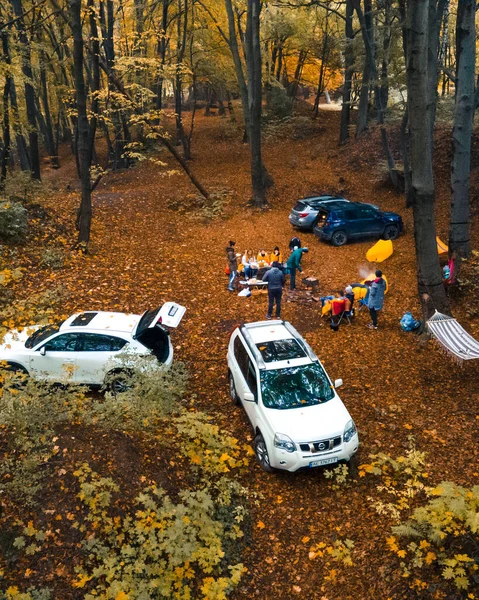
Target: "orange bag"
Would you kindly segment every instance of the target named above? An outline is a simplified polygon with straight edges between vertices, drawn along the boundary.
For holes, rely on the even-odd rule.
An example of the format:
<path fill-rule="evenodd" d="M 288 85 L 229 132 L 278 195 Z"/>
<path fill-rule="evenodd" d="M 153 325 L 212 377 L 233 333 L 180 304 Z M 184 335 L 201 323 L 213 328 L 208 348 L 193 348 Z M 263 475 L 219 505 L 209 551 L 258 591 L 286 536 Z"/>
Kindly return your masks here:
<path fill-rule="evenodd" d="M 225 269 L 225 273 L 226 275 L 230 275 L 230 269 L 228 265 L 226 265 Z"/>

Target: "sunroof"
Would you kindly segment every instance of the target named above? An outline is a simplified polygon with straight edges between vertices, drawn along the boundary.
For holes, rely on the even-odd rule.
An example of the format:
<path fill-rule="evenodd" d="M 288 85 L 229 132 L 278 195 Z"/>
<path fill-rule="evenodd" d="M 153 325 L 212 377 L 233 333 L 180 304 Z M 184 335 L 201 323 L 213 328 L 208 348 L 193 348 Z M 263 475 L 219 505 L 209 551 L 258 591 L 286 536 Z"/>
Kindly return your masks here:
<path fill-rule="evenodd" d="M 79 314 L 70 324 L 72 326 L 85 326 L 89 324 L 98 313 L 96 312 L 87 312 Z"/>
<path fill-rule="evenodd" d="M 270 362 L 281 361 L 305 357 L 306 353 L 295 339 L 287 339 L 285 340 L 279 340 L 266 342 L 257 344 L 257 347 L 261 353 L 263 359 L 266 363 Z"/>

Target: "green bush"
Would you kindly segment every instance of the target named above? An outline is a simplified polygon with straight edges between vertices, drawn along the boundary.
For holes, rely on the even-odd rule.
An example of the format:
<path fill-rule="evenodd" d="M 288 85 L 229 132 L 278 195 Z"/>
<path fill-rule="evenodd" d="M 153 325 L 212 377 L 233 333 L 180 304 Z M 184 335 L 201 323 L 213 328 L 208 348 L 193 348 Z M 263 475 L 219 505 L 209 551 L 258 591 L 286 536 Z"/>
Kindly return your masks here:
<path fill-rule="evenodd" d="M 278 82 L 274 80 L 266 91 L 266 103 L 268 115 L 275 118 L 282 119 L 291 115 L 293 108 L 293 100 L 288 96 L 284 87 Z"/>
<path fill-rule="evenodd" d="M 1 373 L 0 390 L 0 423 L 2 423 L 2 451 L 0 463 L 0 494 L 12 502 L 32 506 L 37 503 L 37 495 L 41 489 L 44 476 L 49 467 L 49 461 L 58 451 L 55 434 L 55 427 L 60 424 L 73 422 L 82 413 L 86 400 L 83 390 L 77 388 L 53 385 L 49 383 L 35 381 L 25 376 L 18 376 L 5 371 Z"/>
<path fill-rule="evenodd" d="M 0 241 L 6 241 L 18 243 L 22 243 L 24 240 L 28 230 L 28 222 L 27 211 L 20 203 L 6 200 L 2 200 L 0 203 Z"/>
<path fill-rule="evenodd" d="M 65 253 L 62 249 L 58 248 L 46 248 L 42 253 L 40 264 L 44 267 L 48 267 L 54 269 L 62 269 L 65 265 Z"/>
<path fill-rule="evenodd" d="M 160 488 L 151 485 L 137 496 L 130 510 L 125 513 L 114 510 L 119 489 L 112 479 L 101 477 L 84 464 L 74 473 L 80 484 L 79 499 L 87 510 L 86 525 L 76 524 L 84 534 L 82 545 L 86 557 L 85 564 L 77 569 L 77 579 L 72 586 L 90 590 L 83 597 L 87 600 L 98 598 L 128 598 L 132 600 L 154 597 L 183 600 L 198 598 L 221 600 L 238 584 L 244 570 L 241 563 L 229 564 L 223 544 L 228 538 L 235 541 L 243 536 L 241 528 L 244 512 L 232 506 L 227 506 L 236 518 L 236 529 L 227 528 L 217 516 L 217 501 L 213 490 L 207 485 L 199 489 L 180 491 L 178 501 L 174 501 Z"/>

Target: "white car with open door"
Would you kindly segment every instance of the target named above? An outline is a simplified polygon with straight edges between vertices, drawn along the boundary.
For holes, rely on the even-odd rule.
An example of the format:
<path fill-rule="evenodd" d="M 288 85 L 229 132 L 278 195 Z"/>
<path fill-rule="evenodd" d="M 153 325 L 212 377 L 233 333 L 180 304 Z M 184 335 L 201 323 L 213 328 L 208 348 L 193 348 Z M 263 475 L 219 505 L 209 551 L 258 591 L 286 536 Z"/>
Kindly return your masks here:
<path fill-rule="evenodd" d="M 173 302 L 167 302 L 160 308 L 148 310 L 142 315 L 100 311 L 87 311 L 75 314 L 60 324 L 32 327 L 20 332 L 14 330 L 7 333 L 0 347 L 0 357 L 1 365 L 11 371 L 19 371 L 38 379 L 95 386 L 107 385 L 114 391 L 120 391 L 125 388 L 124 357 L 135 355 L 155 355 L 159 369 L 169 368 L 173 360 L 173 351 L 168 328 L 178 326 L 187 308 Z"/>
<path fill-rule="evenodd" d="M 245 324 L 237 328 L 231 335 L 227 355 L 230 395 L 234 403 L 243 405 L 254 430 L 254 448 L 258 462 L 267 472 L 276 468 L 293 472 L 299 469 L 332 465 L 340 461 L 350 461 L 358 450 L 359 440 L 355 423 L 335 390 L 343 383 L 339 378 L 333 385 L 318 358 L 307 343 L 291 324 L 285 321 L 265 321 Z"/>

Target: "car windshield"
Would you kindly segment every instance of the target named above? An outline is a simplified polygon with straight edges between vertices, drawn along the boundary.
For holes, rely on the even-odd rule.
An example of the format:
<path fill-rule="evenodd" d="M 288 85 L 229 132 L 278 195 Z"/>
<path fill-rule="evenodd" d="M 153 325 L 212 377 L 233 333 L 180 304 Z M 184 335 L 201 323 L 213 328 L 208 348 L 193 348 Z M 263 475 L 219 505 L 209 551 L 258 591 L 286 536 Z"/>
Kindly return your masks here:
<path fill-rule="evenodd" d="M 62 324 L 61 322 L 56 324 L 49 324 L 37 330 L 27 339 L 25 343 L 25 347 L 30 349 L 42 342 L 48 338 L 53 334 L 58 332 Z"/>
<path fill-rule="evenodd" d="M 294 339 L 287 339 L 283 340 L 279 340 L 256 344 L 261 354 L 265 363 L 276 361 L 288 360 L 298 358 L 302 358 L 306 356 L 305 352 L 298 342 Z"/>
<path fill-rule="evenodd" d="M 334 397 L 334 391 L 324 370 L 318 362 L 306 365 L 274 370 L 262 370 L 261 375 L 261 392 L 264 405 L 268 408 L 279 409 L 290 409 L 321 404 L 330 400 Z"/>

